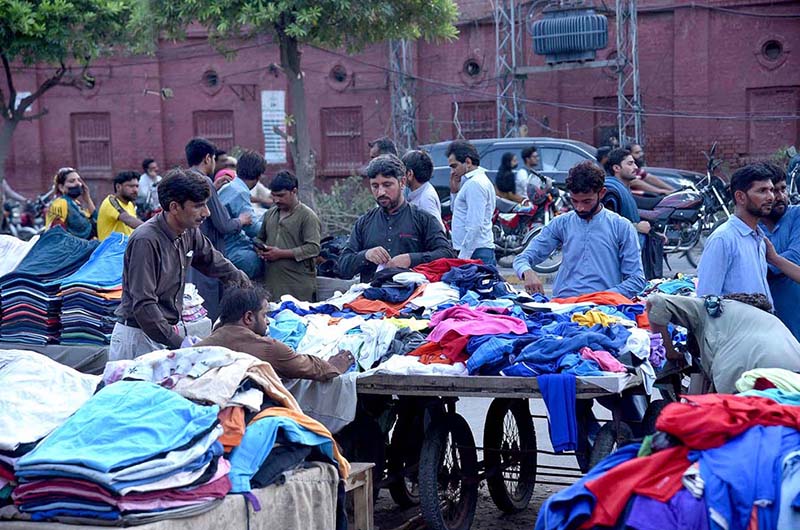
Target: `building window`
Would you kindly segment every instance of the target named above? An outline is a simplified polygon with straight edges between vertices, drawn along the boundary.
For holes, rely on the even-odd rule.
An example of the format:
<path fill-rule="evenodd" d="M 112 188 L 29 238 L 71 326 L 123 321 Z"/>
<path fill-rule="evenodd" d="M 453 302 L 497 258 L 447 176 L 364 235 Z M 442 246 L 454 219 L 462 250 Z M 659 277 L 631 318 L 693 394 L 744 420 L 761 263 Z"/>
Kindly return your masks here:
<path fill-rule="evenodd" d="M 453 137 L 459 137 L 459 127 L 461 134 L 465 139 L 470 139 L 491 138 L 496 136 L 497 128 L 496 105 L 494 101 L 480 101 L 478 102 L 461 102 L 453 105 L 454 117 L 457 118 L 457 124 L 454 119 L 453 130 Z"/>
<path fill-rule="evenodd" d="M 338 107 L 336 108 L 323 108 L 320 112 L 322 131 L 322 166 L 324 174 L 330 176 L 347 176 L 355 174 L 357 170 L 365 161 L 366 144 L 363 140 L 362 107 Z"/>
<path fill-rule="evenodd" d="M 110 113 L 77 113 L 71 115 L 71 123 L 73 150 L 75 163 L 79 171 L 98 172 L 109 172 L 112 168 Z"/>
<path fill-rule="evenodd" d="M 214 143 L 217 148 L 230 152 L 234 146 L 234 122 L 233 111 L 216 110 L 212 111 L 197 111 L 193 113 L 193 119 L 194 135 L 205 138 Z"/>

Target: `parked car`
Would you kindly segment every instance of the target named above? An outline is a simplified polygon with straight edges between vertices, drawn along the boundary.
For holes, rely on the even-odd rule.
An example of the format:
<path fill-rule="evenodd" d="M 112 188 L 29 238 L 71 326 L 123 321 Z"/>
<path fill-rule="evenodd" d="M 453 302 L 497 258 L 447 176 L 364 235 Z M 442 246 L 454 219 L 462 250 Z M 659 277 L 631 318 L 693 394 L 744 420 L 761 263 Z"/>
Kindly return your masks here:
<path fill-rule="evenodd" d="M 525 137 L 523 138 L 496 138 L 471 140 L 481 157 L 480 164 L 486 171 L 490 179 L 494 182 L 503 154 L 510 152 L 516 153 L 520 166 L 522 162 L 521 151 L 531 145 L 537 146 L 540 162 L 536 170 L 554 181 L 556 185 L 563 189 L 569 169 L 578 163 L 588 160 L 595 161 L 597 149 L 589 144 L 574 140 L 544 137 Z M 449 199 L 449 182 L 450 170 L 445 153 L 450 141 L 420 146 L 431 155 L 435 167 L 431 181 L 441 198 Z M 698 181 L 704 175 L 690 171 L 666 168 L 654 168 L 646 167 L 647 171 L 680 189 Z"/>

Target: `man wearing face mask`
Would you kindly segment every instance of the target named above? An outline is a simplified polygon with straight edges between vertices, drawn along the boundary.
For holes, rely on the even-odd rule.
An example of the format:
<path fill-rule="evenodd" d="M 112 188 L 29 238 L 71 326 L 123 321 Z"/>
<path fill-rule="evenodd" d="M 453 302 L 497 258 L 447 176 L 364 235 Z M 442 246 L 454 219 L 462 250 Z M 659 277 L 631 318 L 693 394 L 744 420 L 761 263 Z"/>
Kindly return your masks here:
<path fill-rule="evenodd" d="M 371 190 L 378 206 L 360 217 L 355 223 L 347 244 L 339 259 L 339 276 L 349 278 L 360 272 L 362 282 L 369 282 L 379 268 L 397 267 L 409 268 L 438 259 L 454 257 L 453 249 L 445 234 L 442 226 L 434 216 L 405 201 L 404 194 L 406 168 L 396 156 L 390 154 L 377 156 L 371 161 L 366 170 Z"/>
<path fill-rule="evenodd" d="M 555 217 L 514 261 L 513 265 L 518 277 L 524 281 L 526 290 L 530 293 L 544 293 L 542 282 L 531 267 L 543 261 L 558 247 L 562 245 L 563 261 L 553 285 L 553 296 L 558 297 L 572 297 L 602 291 L 613 291 L 630 298 L 640 292 L 646 285 L 635 228 L 625 219 L 603 207 L 602 202 L 605 192 L 603 171 L 590 160 L 573 166 L 565 183 L 575 209 L 571 212 Z"/>

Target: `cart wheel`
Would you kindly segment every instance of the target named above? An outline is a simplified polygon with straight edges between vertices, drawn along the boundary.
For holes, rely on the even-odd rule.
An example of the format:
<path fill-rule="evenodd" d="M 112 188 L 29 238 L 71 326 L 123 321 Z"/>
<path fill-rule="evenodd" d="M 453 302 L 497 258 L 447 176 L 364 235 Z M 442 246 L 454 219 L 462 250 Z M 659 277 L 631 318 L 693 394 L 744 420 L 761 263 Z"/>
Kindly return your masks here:
<path fill-rule="evenodd" d="M 664 399 L 660 399 L 654 401 L 649 404 L 646 411 L 642 422 L 644 429 L 644 434 L 647 435 L 652 434 L 656 432 L 656 421 L 661 412 L 671 401 Z"/>
<path fill-rule="evenodd" d="M 422 415 L 409 411 L 400 413 L 392 434 L 387 461 L 389 476 L 394 478 L 389 486 L 389 491 L 396 504 L 401 508 L 405 508 L 419 504 L 419 486 L 418 475 L 421 445 L 423 437 Z"/>
<path fill-rule="evenodd" d="M 471 526 L 475 513 L 479 486 L 477 455 L 474 440 L 468 424 L 459 414 L 446 414 L 426 432 L 420 457 L 419 481 L 420 505 L 423 516 L 428 528 L 432 530 L 468 530 Z"/>
<path fill-rule="evenodd" d="M 487 413 L 484 435 L 484 462 L 488 488 L 495 505 L 504 513 L 513 513 L 525 509 L 529 503 L 535 488 L 537 465 L 537 447 L 535 430 L 526 400 L 494 399 Z"/>
<path fill-rule="evenodd" d="M 614 426 L 614 422 L 610 421 L 601 427 L 598 433 L 590 456 L 589 469 L 593 468 L 598 463 L 613 452 L 618 448 L 624 445 L 634 437 L 631 429 L 625 422 L 619 422 L 619 431 L 615 430 Z"/>

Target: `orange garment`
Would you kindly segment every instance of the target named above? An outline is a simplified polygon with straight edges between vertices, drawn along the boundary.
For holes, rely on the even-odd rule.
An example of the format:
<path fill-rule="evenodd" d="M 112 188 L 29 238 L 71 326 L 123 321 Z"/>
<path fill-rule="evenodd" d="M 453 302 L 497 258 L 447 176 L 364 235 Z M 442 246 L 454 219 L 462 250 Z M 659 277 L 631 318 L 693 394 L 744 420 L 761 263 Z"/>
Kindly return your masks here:
<path fill-rule="evenodd" d="M 444 355 L 444 350 L 440 344 L 435 342 L 425 342 L 425 343 L 407 354 L 407 355 L 419 357 L 422 364 L 445 364 L 452 365 L 453 361 Z"/>
<path fill-rule="evenodd" d="M 282 407 L 269 407 L 262 411 L 253 418 L 250 423 L 251 424 L 260 419 L 268 417 L 286 417 L 291 419 L 300 425 L 317 434 L 330 439 L 333 443 L 333 449 L 334 455 L 338 463 L 339 471 L 342 479 L 346 479 L 349 475 L 350 469 L 350 464 L 339 451 L 339 447 L 329 431 L 322 424 L 300 412 Z"/>
<path fill-rule="evenodd" d="M 239 446 L 244 435 L 246 426 L 244 411 L 241 406 L 232 406 L 222 409 L 217 416 L 224 430 L 223 434 L 218 440 L 223 446 L 225 452 L 229 452 L 235 447 Z"/>
<path fill-rule="evenodd" d="M 601 305 L 609 305 L 613 306 L 634 304 L 635 303 L 631 300 L 618 293 L 606 291 L 602 291 L 600 292 L 592 293 L 575 297 L 563 298 L 555 298 L 551 300 L 551 302 L 564 304 L 573 303 L 581 303 L 592 302 Z"/>
<path fill-rule="evenodd" d="M 636 319 L 637 327 L 644 329 L 650 329 L 650 324 L 648 316 L 646 312 L 636 316 Z"/>
<path fill-rule="evenodd" d="M 383 312 L 385 316 L 391 318 L 399 315 L 399 312 L 408 302 L 421 295 L 425 291 L 426 283 L 417 287 L 408 299 L 403 302 L 395 304 L 390 304 L 386 302 L 378 300 L 372 300 L 366 299 L 363 295 L 352 302 L 344 305 L 345 308 L 351 309 L 357 313 L 361 314 L 365 314 Z"/>

